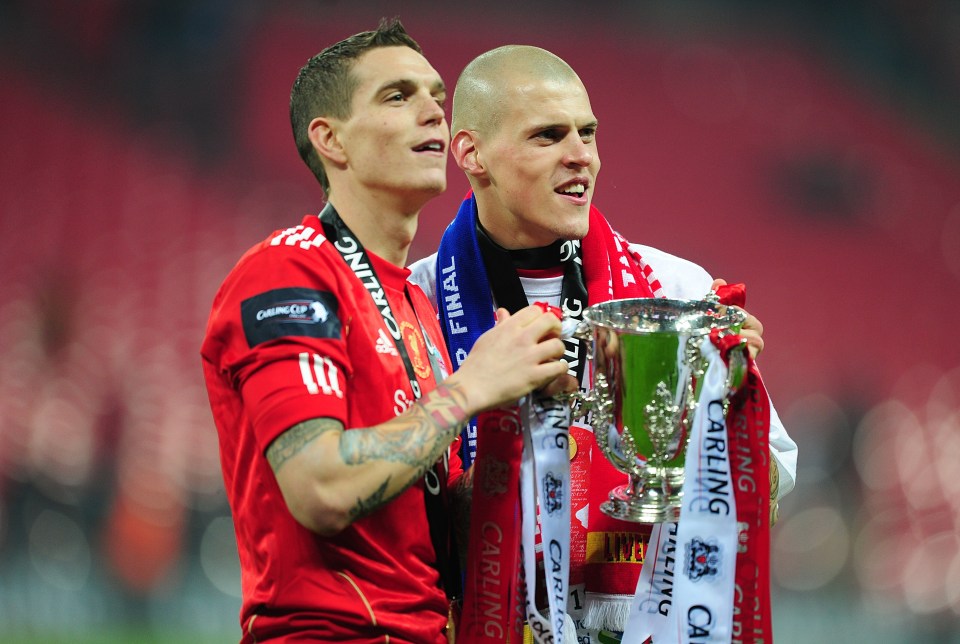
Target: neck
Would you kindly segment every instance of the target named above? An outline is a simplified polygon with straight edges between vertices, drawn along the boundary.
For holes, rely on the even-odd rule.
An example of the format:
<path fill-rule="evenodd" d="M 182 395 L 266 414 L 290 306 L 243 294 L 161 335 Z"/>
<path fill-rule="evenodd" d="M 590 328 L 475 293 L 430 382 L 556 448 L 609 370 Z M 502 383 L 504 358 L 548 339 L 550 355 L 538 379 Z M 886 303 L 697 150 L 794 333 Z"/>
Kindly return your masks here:
<path fill-rule="evenodd" d="M 350 199 L 332 192 L 329 200 L 346 224 L 367 250 L 395 265 L 402 267 L 406 265 L 408 253 L 417 230 L 419 211 L 419 206 L 413 209 L 385 200 L 370 199 L 362 200 Z"/>
<path fill-rule="evenodd" d="M 547 237 L 539 234 L 510 213 L 499 200 L 474 186 L 474 195 L 477 204 L 478 220 L 489 238 L 504 249 L 511 251 L 538 248 L 551 245 L 557 241 L 557 236 Z"/>
<path fill-rule="evenodd" d="M 509 256 L 515 268 L 536 270 L 553 268 L 561 265 L 562 250 L 563 240 L 559 239 L 550 244 L 533 248 L 523 248 L 507 249 L 497 242 L 478 219 L 477 226 L 478 237 L 484 238 L 491 244 L 499 248 Z"/>

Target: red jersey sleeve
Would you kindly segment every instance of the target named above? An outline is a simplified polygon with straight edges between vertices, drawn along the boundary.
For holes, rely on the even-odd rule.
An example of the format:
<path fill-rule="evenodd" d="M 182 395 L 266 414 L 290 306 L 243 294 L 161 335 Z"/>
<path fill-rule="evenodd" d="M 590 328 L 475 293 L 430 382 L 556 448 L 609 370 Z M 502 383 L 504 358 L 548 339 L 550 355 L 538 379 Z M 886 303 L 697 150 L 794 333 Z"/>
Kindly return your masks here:
<path fill-rule="evenodd" d="M 260 447 L 264 451 L 277 436 L 290 427 L 311 418 L 328 417 L 346 423 L 345 379 L 350 377 L 352 370 L 345 344 L 351 319 L 349 298 L 342 297 L 343 289 L 335 271 L 327 270 L 329 258 L 320 253 L 306 253 L 295 247 L 262 245 L 244 256 L 225 281 L 215 301 L 203 353 L 242 397 Z"/>

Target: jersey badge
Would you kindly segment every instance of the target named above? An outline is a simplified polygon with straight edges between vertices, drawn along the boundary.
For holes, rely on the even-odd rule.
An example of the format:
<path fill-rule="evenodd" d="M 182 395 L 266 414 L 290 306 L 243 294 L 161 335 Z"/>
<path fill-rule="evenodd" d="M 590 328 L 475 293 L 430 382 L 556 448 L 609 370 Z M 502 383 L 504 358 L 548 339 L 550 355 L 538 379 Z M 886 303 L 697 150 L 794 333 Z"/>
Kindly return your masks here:
<path fill-rule="evenodd" d="M 431 375 L 431 371 L 425 345 L 420 334 L 415 326 L 405 321 L 400 322 L 401 331 L 414 371 L 419 378 L 424 379 Z"/>
<path fill-rule="evenodd" d="M 268 341 L 285 337 L 305 337 L 339 339 L 341 335 L 341 324 L 337 314 L 338 302 L 332 293 L 301 287 L 270 290 L 247 299 L 241 303 L 241 318 L 245 335 L 250 348 Z"/>

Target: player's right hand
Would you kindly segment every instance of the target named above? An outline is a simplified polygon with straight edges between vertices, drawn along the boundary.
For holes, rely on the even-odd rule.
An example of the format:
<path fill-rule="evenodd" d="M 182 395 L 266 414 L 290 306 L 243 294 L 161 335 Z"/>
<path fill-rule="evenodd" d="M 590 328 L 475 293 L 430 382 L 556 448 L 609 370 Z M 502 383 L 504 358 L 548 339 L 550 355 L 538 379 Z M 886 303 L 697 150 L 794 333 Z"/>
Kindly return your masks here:
<path fill-rule="evenodd" d="M 470 353 L 457 372 L 450 376 L 463 386 L 471 416 L 485 410 L 510 404 L 532 391 L 548 385 L 552 387 L 564 387 L 562 376 L 567 374 L 567 364 L 563 359 L 564 345 L 560 337 L 561 330 L 560 319 L 535 305 L 529 305 L 512 316 L 504 309 L 497 310 L 497 324 L 479 337 Z"/>

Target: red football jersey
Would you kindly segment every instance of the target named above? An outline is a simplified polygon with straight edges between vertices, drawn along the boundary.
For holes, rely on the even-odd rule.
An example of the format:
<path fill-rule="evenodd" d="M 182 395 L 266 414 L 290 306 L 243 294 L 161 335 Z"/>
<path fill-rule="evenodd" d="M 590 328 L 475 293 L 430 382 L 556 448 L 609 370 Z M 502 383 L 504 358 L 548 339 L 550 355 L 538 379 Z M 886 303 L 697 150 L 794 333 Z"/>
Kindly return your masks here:
<path fill-rule="evenodd" d="M 385 293 L 392 320 L 382 315 L 369 291 L 324 235 L 317 216 L 306 216 L 300 226 L 279 231 L 246 253 L 226 278 L 215 299 L 201 351 L 208 392 L 219 436 L 222 470 L 234 520 L 242 574 L 241 624 L 246 642 L 272 638 L 340 642 L 410 642 L 446 642 L 447 601 L 439 582 L 426 514 L 423 482 L 415 485 L 377 511 L 358 520 L 335 537 L 323 538 L 300 525 L 288 511 L 264 451 L 279 434 L 299 422 L 318 417 L 338 418 L 348 429 L 374 426 L 404 412 L 416 399 L 387 323 L 401 330 L 416 376 L 424 393 L 436 385 L 421 329 L 425 328 L 450 368 L 434 311 L 418 287 L 406 283 L 408 271 L 367 253 Z"/>

